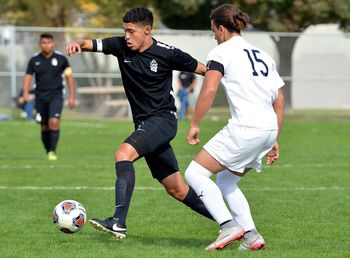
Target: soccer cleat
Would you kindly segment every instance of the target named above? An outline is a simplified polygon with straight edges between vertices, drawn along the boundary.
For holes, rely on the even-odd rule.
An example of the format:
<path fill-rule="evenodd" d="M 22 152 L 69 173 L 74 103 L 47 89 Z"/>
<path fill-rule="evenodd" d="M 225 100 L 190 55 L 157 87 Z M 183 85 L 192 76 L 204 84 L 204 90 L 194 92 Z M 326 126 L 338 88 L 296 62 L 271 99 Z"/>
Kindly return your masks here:
<path fill-rule="evenodd" d="M 256 234 L 248 237 L 244 237 L 244 242 L 240 244 L 239 248 L 240 250 L 249 251 L 253 251 L 263 249 L 265 249 L 265 242 L 262 236 L 258 233 Z"/>
<path fill-rule="evenodd" d="M 54 153 L 56 152 L 51 151 L 49 152 L 48 153 L 48 160 L 53 161 L 57 160 L 58 159 L 56 154 Z"/>
<path fill-rule="evenodd" d="M 89 220 L 90 224 L 96 229 L 100 231 L 109 233 L 115 236 L 117 240 L 118 240 L 122 239 L 126 237 L 127 233 L 126 227 L 122 227 L 119 222 L 119 220 L 118 218 L 110 217 L 108 219 L 102 220 L 94 218 Z"/>
<path fill-rule="evenodd" d="M 207 251 L 220 250 L 224 248 L 231 243 L 242 238 L 244 234 L 244 230 L 240 225 L 236 224 L 235 226 L 226 229 L 222 229 L 219 233 L 219 235 L 217 239 L 206 248 Z"/>

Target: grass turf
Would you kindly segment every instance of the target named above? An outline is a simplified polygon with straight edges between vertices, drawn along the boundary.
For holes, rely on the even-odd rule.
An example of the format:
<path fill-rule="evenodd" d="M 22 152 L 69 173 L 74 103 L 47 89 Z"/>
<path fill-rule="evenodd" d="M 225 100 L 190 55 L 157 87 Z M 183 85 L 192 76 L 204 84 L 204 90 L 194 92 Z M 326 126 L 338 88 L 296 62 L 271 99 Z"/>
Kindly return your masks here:
<path fill-rule="evenodd" d="M 58 162 L 47 161 L 39 137 L 39 128 L 37 124 L 24 121 L 0 122 L 0 237 L 0 257 L 190 257 L 350 257 L 350 136 L 350 113 L 345 111 L 339 112 L 296 112 L 286 117 L 282 134 L 280 138 L 281 157 L 277 164 L 271 167 L 265 167 L 262 175 L 251 171 L 239 184 L 248 199 L 257 227 L 267 242 L 267 249 L 261 252 L 243 253 L 237 250 L 239 243 L 234 243 L 222 251 L 208 253 L 203 249 L 217 237 L 218 228 L 216 224 L 196 214 L 167 195 L 158 182 L 152 179 L 145 162 L 141 160 L 136 162 L 136 186 L 127 222 L 129 235 L 126 239 L 116 242 L 111 235 L 97 232 L 88 223 L 83 230 L 73 235 L 63 234 L 53 226 L 51 215 L 56 204 L 65 199 L 76 199 L 86 207 L 89 218 L 111 216 L 114 208 L 114 150 L 133 129 L 129 121 L 79 121 L 62 119 L 61 136 L 58 148 Z M 183 172 L 200 147 L 187 146 L 185 140 L 188 123 L 179 123 L 179 133 L 172 143 Z M 203 144 L 225 124 L 225 120 L 213 121 L 207 120 L 202 124 L 201 139 Z"/>

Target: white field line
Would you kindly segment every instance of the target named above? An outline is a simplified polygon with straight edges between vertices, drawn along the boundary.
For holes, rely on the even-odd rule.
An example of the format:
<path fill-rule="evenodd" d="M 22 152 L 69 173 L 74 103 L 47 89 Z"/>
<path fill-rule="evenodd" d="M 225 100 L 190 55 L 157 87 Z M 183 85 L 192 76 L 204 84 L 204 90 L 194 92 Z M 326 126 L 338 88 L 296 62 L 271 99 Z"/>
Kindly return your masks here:
<path fill-rule="evenodd" d="M 111 191 L 114 191 L 114 187 L 108 187 L 86 186 L 8 186 L 0 185 L 0 190 L 33 190 L 37 191 L 44 190 L 86 190 Z M 318 187 L 280 187 L 272 188 L 274 187 L 251 188 L 247 187 L 247 190 L 252 191 L 278 191 L 276 192 L 283 191 L 350 191 L 350 187 L 330 186 L 326 187 L 320 186 Z M 165 189 L 162 187 L 148 187 L 136 186 L 134 190 L 147 191 L 162 191 Z"/>
<path fill-rule="evenodd" d="M 114 166 L 113 161 L 105 165 L 100 164 L 90 165 L 69 165 L 65 164 L 65 165 L 60 164 L 44 165 L 35 165 L 31 164 L 25 165 L 0 165 L 0 170 L 4 170 L 21 169 L 25 170 L 42 169 L 73 169 L 78 167 L 88 169 L 110 169 L 114 170 Z M 350 168 L 350 164 L 331 164 L 313 163 L 311 164 L 282 164 L 280 165 L 276 164 L 272 166 L 264 166 L 265 169 L 274 168 L 296 168 L 294 169 L 303 168 L 333 168 L 331 169 L 340 168 Z M 148 165 L 139 164 L 135 164 L 136 169 L 139 168 L 148 168 Z"/>

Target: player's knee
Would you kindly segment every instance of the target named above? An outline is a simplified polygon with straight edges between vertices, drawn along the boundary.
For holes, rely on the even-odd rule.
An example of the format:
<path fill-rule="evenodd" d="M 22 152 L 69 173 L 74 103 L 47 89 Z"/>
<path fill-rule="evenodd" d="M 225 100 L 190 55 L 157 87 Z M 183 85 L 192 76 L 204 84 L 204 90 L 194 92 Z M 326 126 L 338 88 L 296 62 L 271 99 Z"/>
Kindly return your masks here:
<path fill-rule="evenodd" d="M 41 124 L 41 131 L 45 132 L 49 131 L 49 126 L 46 124 Z"/>
<path fill-rule="evenodd" d="M 59 119 L 53 118 L 55 119 L 50 119 L 48 125 L 50 130 L 58 130 L 59 128 Z"/>
<path fill-rule="evenodd" d="M 167 193 L 171 196 L 178 200 L 182 200 L 186 197 L 187 193 L 186 189 L 185 188 L 175 187 L 177 188 L 174 187 L 170 188 L 166 188 Z"/>
<path fill-rule="evenodd" d="M 186 182 L 190 184 L 191 179 L 193 174 L 191 170 L 190 169 L 190 165 L 186 170 L 184 174 L 184 175 Z"/>
<path fill-rule="evenodd" d="M 198 165 L 195 161 L 192 161 L 189 165 L 185 172 L 184 176 L 186 181 L 190 186 L 192 183 L 195 179 L 194 179 L 196 176 L 196 171 L 197 171 L 196 169 Z"/>
<path fill-rule="evenodd" d="M 128 160 L 131 161 L 130 156 L 129 154 L 121 150 L 117 150 L 115 153 L 115 160 L 116 162 Z"/>
<path fill-rule="evenodd" d="M 234 192 L 237 188 L 238 187 L 237 185 L 241 178 L 241 177 L 236 175 L 231 172 L 226 170 L 217 174 L 216 182 L 223 195 L 227 195 Z"/>
<path fill-rule="evenodd" d="M 115 160 L 116 162 L 121 161 L 127 160 L 128 161 L 133 161 L 138 158 L 138 154 L 137 152 L 131 145 L 127 144 L 122 144 L 115 153 Z"/>

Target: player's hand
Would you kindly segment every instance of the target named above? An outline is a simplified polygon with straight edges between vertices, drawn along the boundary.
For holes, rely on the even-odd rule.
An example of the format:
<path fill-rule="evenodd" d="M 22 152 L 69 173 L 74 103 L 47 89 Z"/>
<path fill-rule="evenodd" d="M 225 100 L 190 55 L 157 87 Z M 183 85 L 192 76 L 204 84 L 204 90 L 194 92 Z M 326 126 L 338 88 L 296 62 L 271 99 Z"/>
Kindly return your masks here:
<path fill-rule="evenodd" d="M 188 131 L 187 138 L 187 140 L 190 145 L 195 145 L 199 143 L 200 142 L 199 138 L 199 134 L 200 130 L 198 126 L 191 125 Z"/>
<path fill-rule="evenodd" d="M 29 102 L 29 94 L 24 92 L 23 91 L 22 102 L 25 103 Z"/>
<path fill-rule="evenodd" d="M 75 106 L 75 99 L 73 98 L 69 98 L 68 103 L 70 108 L 73 109 Z"/>
<path fill-rule="evenodd" d="M 277 140 L 273 146 L 273 147 L 266 155 L 267 158 L 266 163 L 267 165 L 271 165 L 276 161 L 278 160 L 279 156 L 279 146 Z"/>
<path fill-rule="evenodd" d="M 66 48 L 66 54 L 69 56 L 71 56 L 75 54 L 76 53 L 81 53 L 82 51 L 81 47 L 79 43 L 75 41 L 70 41 L 72 42 L 67 43 Z"/>

